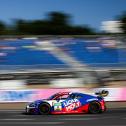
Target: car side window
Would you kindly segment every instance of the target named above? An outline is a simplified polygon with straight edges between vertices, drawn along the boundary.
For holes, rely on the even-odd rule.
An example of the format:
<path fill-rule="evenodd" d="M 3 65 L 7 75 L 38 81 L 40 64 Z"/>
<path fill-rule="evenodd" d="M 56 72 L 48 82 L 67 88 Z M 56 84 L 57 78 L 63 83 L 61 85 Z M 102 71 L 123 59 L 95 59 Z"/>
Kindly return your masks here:
<path fill-rule="evenodd" d="M 56 97 L 55 96 L 55 100 L 64 100 L 68 98 L 68 95 L 66 94 L 64 95 L 60 95 Z"/>
<path fill-rule="evenodd" d="M 68 97 L 74 99 L 78 99 L 82 98 L 82 96 L 78 94 L 72 94 Z"/>
<path fill-rule="evenodd" d="M 71 94 L 68 98 L 75 99 L 76 94 L 75 96 L 75 94 Z"/>
<path fill-rule="evenodd" d="M 77 100 L 78 99 L 82 98 L 82 96 L 80 95 L 76 95 Z"/>
<path fill-rule="evenodd" d="M 64 100 L 68 98 L 68 95 L 62 95 L 61 98 L 61 100 Z"/>

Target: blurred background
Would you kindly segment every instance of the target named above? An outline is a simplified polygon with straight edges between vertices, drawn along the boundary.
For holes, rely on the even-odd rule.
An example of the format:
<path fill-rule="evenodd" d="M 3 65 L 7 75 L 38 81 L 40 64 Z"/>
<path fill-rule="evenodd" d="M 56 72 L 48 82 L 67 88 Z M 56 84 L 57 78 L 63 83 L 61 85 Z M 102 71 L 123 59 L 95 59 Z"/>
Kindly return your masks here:
<path fill-rule="evenodd" d="M 38 0 L 38 4 L 32 0 L 20 1 L 19 3 L 15 0 L 11 2 L 7 0 L 4 2 L 0 0 L 1 4 L 0 29 L 0 94 L 1 92 L 0 101 L 1 103 L 16 102 L 28 102 L 40 98 L 44 98 L 56 92 L 69 90 L 70 91 L 79 91 L 87 93 L 91 93 L 95 90 L 105 88 L 111 92 L 106 100 L 109 101 L 126 101 L 126 96 L 122 94 L 126 91 L 126 19 L 125 2 L 123 1 L 116 2 L 112 0 L 105 3 L 98 1 L 92 5 L 92 3 L 86 1 L 78 3 L 75 0 L 71 1 L 65 1 L 60 3 L 56 0 L 50 3 Z M 41 13 L 46 15 L 41 17 Z M 100 8 L 101 5 L 104 8 Z"/>
<path fill-rule="evenodd" d="M 65 86 L 70 87 L 94 87 L 105 86 L 109 87 L 114 86 L 125 86 L 126 62 L 125 36 L 110 36 L 106 35 L 102 36 L 81 36 L 77 35 L 61 36 L 50 35 L 46 36 L 40 36 L 32 38 L 7 38 L 0 40 L 0 79 L 3 84 L 4 79 L 5 80 L 10 82 L 10 80 L 21 80 L 25 81 L 26 86 L 30 87 L 33 86 L 37 88 L 39 86 L 43 87 L 44 86 L 49 87 L 54 84 L 54 88 L 55 87 L 61 87 Z M 60 85 L 60 83 L 56 85 L 53 83 L 56 81 L 57 83 L 61 80 L 68 80 Z M 7 84 L 4 88 L 13 88 Z M 68 82 L 69 84 L 64 84 Z"/>

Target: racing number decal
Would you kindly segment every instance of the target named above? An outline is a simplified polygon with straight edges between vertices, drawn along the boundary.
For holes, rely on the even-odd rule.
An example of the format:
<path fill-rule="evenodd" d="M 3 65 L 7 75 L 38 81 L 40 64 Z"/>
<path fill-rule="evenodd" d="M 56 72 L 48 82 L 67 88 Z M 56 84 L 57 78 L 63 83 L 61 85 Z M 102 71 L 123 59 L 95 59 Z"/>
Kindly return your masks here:
<path fill-rule="evenodd" d="M 81 106 L 81 104 L 79 100 L 77 99 L 71 99 L 73 100 L 69 100 L 64 102 L 64 105 L 66 109 L 66 111 L 70 111 Z"/>
<path fill-rule="evenodd" d="M 61 111 L 62 110 L 62 106 L 60 102 L 56 102 L 58 103 L 54 103 L 54 111 Z"/>

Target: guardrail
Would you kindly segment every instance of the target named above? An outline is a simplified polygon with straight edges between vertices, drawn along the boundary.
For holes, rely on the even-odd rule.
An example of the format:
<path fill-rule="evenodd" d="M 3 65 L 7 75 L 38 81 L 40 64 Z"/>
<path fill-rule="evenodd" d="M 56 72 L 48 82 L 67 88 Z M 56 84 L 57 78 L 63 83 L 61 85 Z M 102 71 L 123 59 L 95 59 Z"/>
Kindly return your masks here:
<path fill-rule="evenodd" d="M 23 72 L 28 71 L 45 71 L 43 70 L 50 71 L 59 70 L 63 70 L 67 71 L 68 69 L 71 70 L 73 69 L 69 67 L 71 66 L 66 65 L 56 64 L 40 64 L 38 65 L 0 65 L 0 69 L 1 73 L 3 72 L 7 72 L 7 71 L 12 73 L 12 71 L 22 71 L 20 72 L 25 71 Z M 126 63 L 108 63 L 110 64 L 106 63 L 94 63 L 96 64 L 91 64 L 87 65 L 87 69 L 88 68 L 90 69 L 87 71 L 91 71 L 96 69 L 97 70 L 119 70 L 123 69 L 122 70 L 126 69 Z M 80 68 L 82 66 L 76 66 Z M 82 68 L 83 70 L 83 67 Z"/>
<path fill-rule="evenodd" d="M 69 67 L 67 65 L 63 65 L 53 64 L 52 65 L 48 64 L 42 65 L 44 64 L 41 64 L 37 65 L 0 65 L 0 74 L 5 73 L 12 73 L 19 72 L 20 73 L 25 72 L 23 73 L 28 72 L 33 72 L 48 71 L 61 71 L 68 70 Z"/>
<path fill-rule="evenodd" d="M 92 38 L 103 37 L 107 37 L 105 36 L 110 37 L 126 37 L 124 34 L 112 34 L 114 35 L 110 34 L 112 35 L 108 34 L 109 35 L 105 34 L 103 35 L 0 35 L 0 39 L 9 38 L 18 38 L 16 39 L 20 38 L 18 39 L 23 38 L 34 38 L 32 37 L 37 38 L 43 38 L 47 37 L 51 38 L 56 37 L 54 38 L 58 37 L 62 37 L 60 38 L 65 37 L 67 37 L 65 38 L 70 37 L 77 37 L 82 38 L 80 37 L 85 38 Z"/>

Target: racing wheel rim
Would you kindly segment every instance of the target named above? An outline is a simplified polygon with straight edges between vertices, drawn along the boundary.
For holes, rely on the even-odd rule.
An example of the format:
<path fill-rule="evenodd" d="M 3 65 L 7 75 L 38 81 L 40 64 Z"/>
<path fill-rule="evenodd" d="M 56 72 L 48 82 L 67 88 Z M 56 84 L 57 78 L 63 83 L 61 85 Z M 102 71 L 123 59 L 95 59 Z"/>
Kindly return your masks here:
<path fill-rule="evenodd" d="M 41 104 L 39 107 L 40 114 L 49 114 L 50 112 L 50 106 L 48 104 L 44 103 L 45 104 Z"/>

